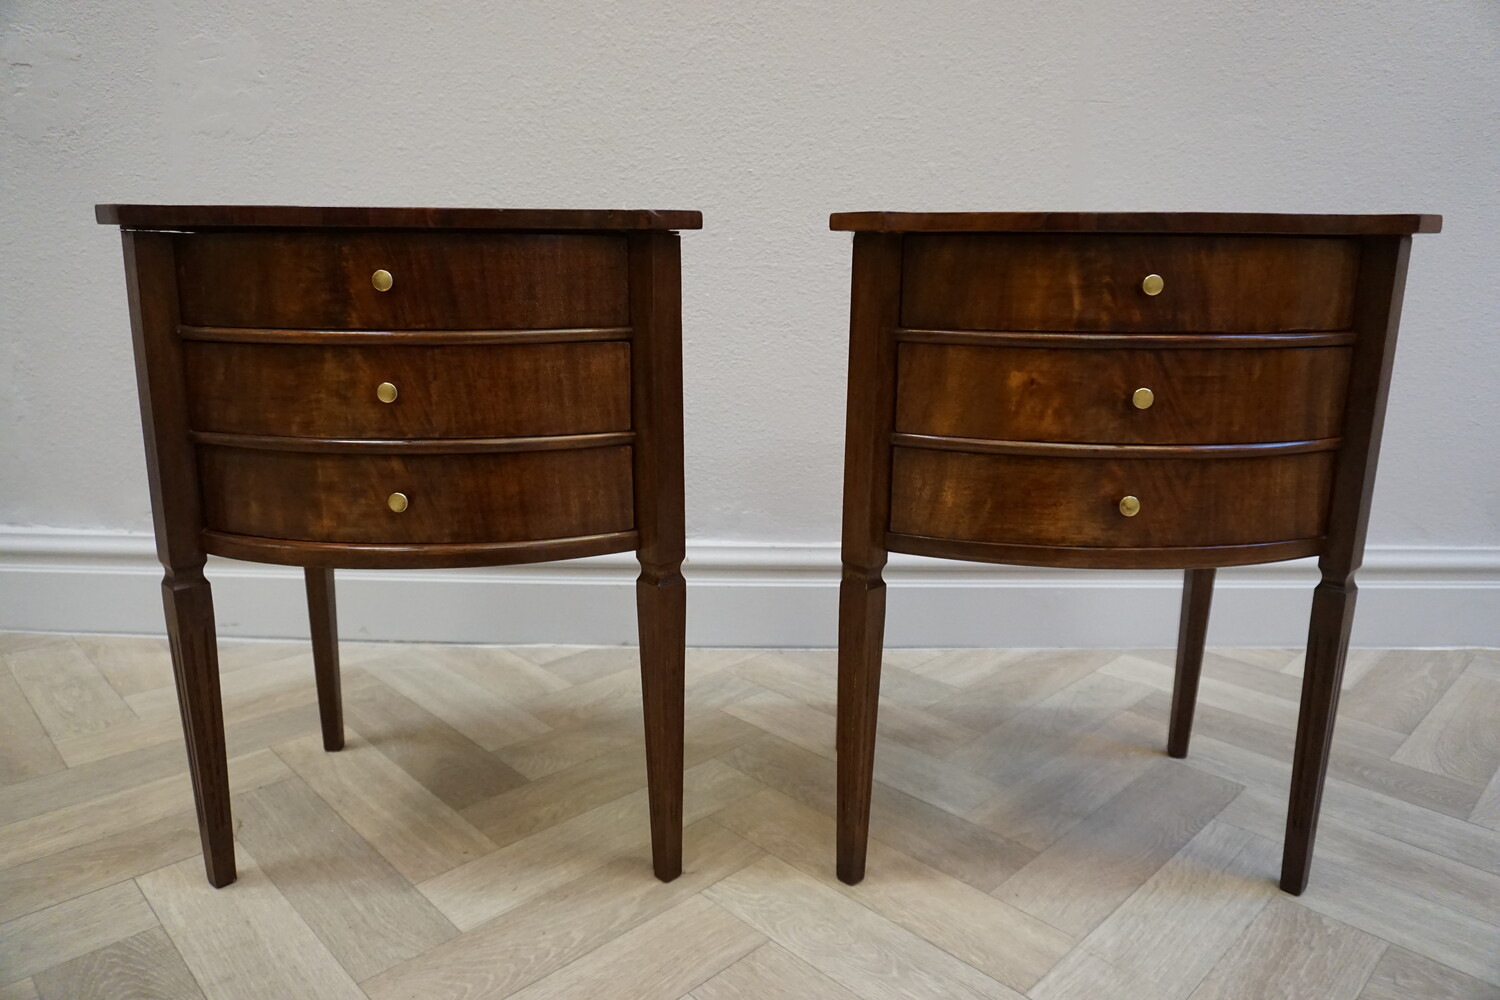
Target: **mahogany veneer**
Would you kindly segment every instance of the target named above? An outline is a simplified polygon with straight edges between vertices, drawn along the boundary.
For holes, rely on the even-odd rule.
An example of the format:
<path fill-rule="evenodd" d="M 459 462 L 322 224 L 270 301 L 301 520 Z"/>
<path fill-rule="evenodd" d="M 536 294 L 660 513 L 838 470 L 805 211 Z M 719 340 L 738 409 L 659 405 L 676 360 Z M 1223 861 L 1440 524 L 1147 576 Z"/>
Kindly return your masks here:
<path fill-rule="evenodd" d="M 202 233 L 195 238 L 192 252 L 176 260 L 181 322 L 188 325 L 263 328 L 283 327 L 356 330 L 545 329 L 628 325 L 627 242 L 621 235 L 364 230 L 258 231 Z M 376 289 L 370 278 L 378 268 L 391 273 L 394 282 L 387 290 Z"/>
<path fill-rule="evenodd" d="M 1359 248 L 1348 240 L 1296 237 L 1004 234 L 914 234 L 904 238 L 902 321 L 908 327 L 968 330 L 1268 332 L 1347 329 Z M 1143 261 L 1155 272 L 1172 277 L 1168 300 L 1141 293 Z"/>
<path fill-rule="evenodd" d="M 1225 444 L 1293 441 L 1337 437 L 1341 425 L 1351 349 L 1347 348 L 1200 350 L 1018 348 L 961 344 L 902 343 L 898 350 L 896 430 L 919 434 L 1026 441 L 1140 444 Z M 1135 407 L 1130 398 L 1138 387 L 1153 387 L 1154 401 L 1146 411 Z"/>
<path fill-rule="evenodd" d="M 212 599 L 203 571 L 207 554 L 304 566 L 324 743 L 330 751 L 343 746 L 333 569 L 510 564 L 636 549 L 642 570 L 637 587 L 654 871 L 664 881 L 680 874 L 685 617 L 679 240 L 675 230 L 701 227 L 697 212 L 100 205 L 98 222 L 121 225 L 153 510 L 170 641 L 209 882 L 221 887 L 235 878 Z"/>
<path fill-rule="evenodd" d="M 1186 572 L 1168 753 L 1186 756 L 1216 568 L 1316 555 L 1322 578 L 1314 593 L 1281 883 L 1292 894 L 1305 889 L 1364 542 L 1412 232 L 1439 232 L 1441 217 L 1122 213 L 870 213 L 835 214 L 830 228 L 855 232 L 839 628 L 838 875 L 853 884 L 864 875 L 885 606 L 883 571 L 888 552 L 1043 566 L 1182 569 Z"/>
<path fill-rule="evenodd" d="M 398 346 L 238 343 L 187 341 L 184 345 L 190 425 L 200 431 L 323 438 L 443 439 L 584 434 L 631 429 L 629 327 L 614 342 L 493 345 Z M 378 386 L 386 381 L 398 388 L 397 397 L 387 404 L 378 397 Z"/>

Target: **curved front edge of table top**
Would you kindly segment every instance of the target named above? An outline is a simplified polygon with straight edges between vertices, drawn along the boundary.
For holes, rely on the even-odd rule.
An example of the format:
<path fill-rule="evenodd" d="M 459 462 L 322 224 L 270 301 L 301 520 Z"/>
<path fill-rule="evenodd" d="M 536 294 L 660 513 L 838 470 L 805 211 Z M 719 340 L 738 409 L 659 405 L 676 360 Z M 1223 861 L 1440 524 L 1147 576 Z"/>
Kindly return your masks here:
<path fill-rule="evenodd" d="M 989 563 L 1068 568 L 1119 569 L 1201 569 L 1266 563 L 1320 555 L 1324 546 L 1321 537 L 1251 544 L 1185 547 L 1094 547 L 1048 546 L 966 541 L 888 532 L 885 537 L 888 551 L 939 558 Z"/>
<path fill-rule="evenodd" d="M 638 547 L 638 533 L 634 530 L 584 536 L 515 542 L 458 544 L 352 544 L 283 540 L 213 531 L 203 531 L 203 547 L 208 554 L 246 561 L 316 568 L 347 569 L 428 569 L 510 565 L 570 559 L 633 550 Z"/>

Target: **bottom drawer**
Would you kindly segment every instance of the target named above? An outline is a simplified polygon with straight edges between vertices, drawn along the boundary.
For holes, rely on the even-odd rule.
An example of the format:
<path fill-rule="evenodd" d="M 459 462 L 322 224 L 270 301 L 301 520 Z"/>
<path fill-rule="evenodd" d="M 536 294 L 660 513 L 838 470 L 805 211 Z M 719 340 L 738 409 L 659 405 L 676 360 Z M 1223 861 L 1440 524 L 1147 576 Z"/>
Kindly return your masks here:
<path fill-rule="evenodd" d="M 531 452 L 460 454 L 384 454 L 292 453 L 201 445 L 199 465 L 206 528 L 222 532 L 289 540 L 375 544 L 446 544 L 512 542 L 582 536 L 629 530 L 633 527 L 631 447 L 623 446 Z M 388 501 L 395 492 L 408 498 L 404 511 L 393 511 Z"/>
<path fill-rule="evenodd" d="M 1323 534 L 1335 451 L 1238 458 L 1066 458 L 987 454 L 899 447 L 894 450 L 890 531 L 897 533 L 967 541 L 1056 546 L 1143 547 L 1240 545 L 1319 537 Z M 1139 513 L 1127 518 L 1118 506 L 1127 495 L 1140 499 Z"/>

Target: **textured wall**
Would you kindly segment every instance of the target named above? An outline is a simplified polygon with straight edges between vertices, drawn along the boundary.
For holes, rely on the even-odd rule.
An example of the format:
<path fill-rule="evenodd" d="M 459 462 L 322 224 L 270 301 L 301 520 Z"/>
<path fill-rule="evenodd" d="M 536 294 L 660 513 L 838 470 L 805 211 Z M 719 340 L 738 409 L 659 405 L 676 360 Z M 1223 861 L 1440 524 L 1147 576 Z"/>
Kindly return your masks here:
<path fill-rule="evenodd" d="M 830 209 L 1084 209 L 1440 212 L 1446 233 L 1416 239 L 1371 543 L 1391 545 L 1500 545 L 1500 280 L 1500 7 L 1493 2 L 1305 3 L 1086 0 L 893 4 L 843 2 L 511 3 L 132 2 L 6 0 L 0 21 L 0 524 L 144 530 L 149 523 L 117 236 L 91 222 L 94 201 L 259 202 L 703 209 L 707 230 L 684 235 L 690 533 L 704 539 L 804 542 L 836 538 L 850 238 L 825 230 Z"/>

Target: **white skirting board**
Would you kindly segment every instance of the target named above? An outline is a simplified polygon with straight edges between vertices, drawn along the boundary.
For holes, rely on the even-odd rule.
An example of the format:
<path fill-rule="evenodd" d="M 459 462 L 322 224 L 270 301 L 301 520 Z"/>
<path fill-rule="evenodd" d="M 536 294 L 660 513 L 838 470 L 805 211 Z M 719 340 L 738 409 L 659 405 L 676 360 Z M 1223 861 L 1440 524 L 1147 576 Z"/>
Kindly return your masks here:
<path fill-rule="evenodd" d="M 1055 570 L 994 566 L 893 556 L 889 568 L 886 644 L 895 647 L 1161 647 L 1174 645 L 1182 573 Z M 337 581 L 339 632 L 347 639 L 493 643 L 634 644 L 633 557 L 620 555 L 533 566 L 434 571 L 340 571 Z M 149 535 L 12 527 L 0 530 L 0 630 L 161 634 L 160 568 Z M 689 644 L 704 646 L 828 647 L 835 643 L 838 573 L 837 544 L 785 545 L 689 541 Z M 1371 548 L 1356 579 L 1361 587 L 1352 643 L 1369 647 L 1500 646 L 1500 548 Z M 1209 632 L 1211 646 L 1297 646 L 1303 644 L 1316 567 L 1306 561 L 1220 570 Z M 308 634 L 300 570 L 215 559 L 208 566 L 221 636 L 301 638 Z"/>

